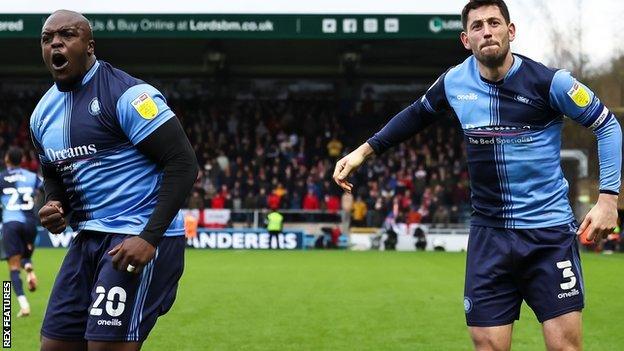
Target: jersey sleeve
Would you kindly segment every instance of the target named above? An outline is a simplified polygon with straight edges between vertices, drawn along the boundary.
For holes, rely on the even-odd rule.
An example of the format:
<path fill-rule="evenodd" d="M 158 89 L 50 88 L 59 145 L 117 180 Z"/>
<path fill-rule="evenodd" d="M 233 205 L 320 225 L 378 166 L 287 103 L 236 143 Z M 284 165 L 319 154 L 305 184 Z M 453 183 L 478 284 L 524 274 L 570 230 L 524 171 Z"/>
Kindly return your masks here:
<path fill-rule="evenodd" d="M 175 115 L 168 106 L 164 97 L 159 91 L 150 85 L 146 84 L 140 84 L 131 87 L 122 94 L 119 98 L 116 105 L 116 112 L 121 128 L 133 144 L 137 144 L 168 120 Z"/>
<path fill-rule="evenodd" d="M 422 105 L 429 113 L 438 115 L 449 111 L 450 107 L 446 96 L 445 87 L 445 83 L 446 71 L 433 83 L 423 96 L 419 100 Z"/>
<path fill-rule="evenodd" d="M 39 140 L 40 140 L 40 136 L 38 132 L 39 130 L 38 126 L 40 117 L 38 111 L 38 105 L 33 112 L 30 119 L 30 132 L 31 140 L 33 144 L 35 150 L 39 157 L 41 163 L 49 163 L 49 160 L 47 158 Z"/>
<path fill-rule="evenodd" d="M 622 148 L 622 133 L 621 128 L 616 118 L 588 87 L 577 81 L 568 71 L 562 70 L 555 73 L 550 89 L 550 103 L 552 108 L 574 120 L 580 124 L 592 130 L 597 137 L 600 172 L 600 193 L 618 194 L 621 180 Z"/>
<path fill-rule="evenodd" d="M 400 112 L 396 115 L 378 132 L 366 142 L 372 147 L 376 154 L 380 154 L 412 136 L 422 130 L 435 121 L 445 112 L 449 110 L 450 106 L 446 97 L 444 83 L 445 73 L 438 78 L 422 97 Z"/>
<path fill-rule="evenodd" d="M 34 190 L 36 191 L 42 188 L 43 186 L 43 180 L 39 175 L 35 174 L 34 183 Z"/>

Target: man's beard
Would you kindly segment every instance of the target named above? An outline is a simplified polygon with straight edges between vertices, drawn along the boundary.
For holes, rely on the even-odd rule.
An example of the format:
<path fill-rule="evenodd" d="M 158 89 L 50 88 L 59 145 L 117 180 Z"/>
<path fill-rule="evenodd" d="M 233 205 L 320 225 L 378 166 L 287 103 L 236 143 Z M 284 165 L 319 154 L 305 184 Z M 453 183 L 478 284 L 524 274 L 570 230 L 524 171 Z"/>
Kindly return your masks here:
<path fill-rule="evenodd" d="M 489 68 L 496 68 L 502 66 L 508 53 L 510 49 L 509 42 L 505 43 L 501 43 L 500 49 L 498 54 L 492 55 L 482 55 L 478 50 L 474 54 L 476 58 L 480 63 Z"/>

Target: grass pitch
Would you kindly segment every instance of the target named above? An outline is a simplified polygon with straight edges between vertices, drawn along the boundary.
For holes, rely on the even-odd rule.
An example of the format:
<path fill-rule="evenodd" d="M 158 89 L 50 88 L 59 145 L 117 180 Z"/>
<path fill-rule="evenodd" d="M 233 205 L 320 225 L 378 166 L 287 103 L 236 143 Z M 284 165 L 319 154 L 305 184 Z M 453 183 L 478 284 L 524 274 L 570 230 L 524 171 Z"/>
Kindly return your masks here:
<path fill-rule="evenodd" d="M 465 327 L 463 307 L 464 253 L 306 251 L 288 252 L 187 250 L 185 271 L 173 309 L 160 319 L 142 350 L 459 350 L 471 350 L 472 346 Z M 584 344 L 586 350 L 624 350 L 622 327 L 624 320 L 624 255 L 603 256 L 585 253 L 583 260 L 586 291 L 586 308 L 584 312 Z M 34 313 L 29 318 L 16 319 L 17 301 L 13 298 L 12 348 L 16 350 L 39 350 L 39 330 L 52 284 L 65 251 L 60 249 L 37 249 L 34 260 L 40 283 L 38 291 L 28 295 Z M 531 311 L 524 305 L 521 319 L 514 327 L 513 350 L 544 350 L 540 327 Z"/>

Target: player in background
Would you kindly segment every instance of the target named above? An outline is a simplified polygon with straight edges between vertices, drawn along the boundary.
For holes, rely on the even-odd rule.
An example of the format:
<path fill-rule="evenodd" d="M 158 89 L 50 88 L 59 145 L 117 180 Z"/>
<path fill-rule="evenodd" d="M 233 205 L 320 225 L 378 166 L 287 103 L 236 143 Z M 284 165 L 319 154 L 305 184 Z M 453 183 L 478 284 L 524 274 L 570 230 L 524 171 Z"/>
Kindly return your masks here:
<path fill-rule="evenodd" d="M 618 195 L 620 187 L 622 152 L 622 131 L 616 118 L 589 89 L 564 70 L 551 69 L 526 57 L 510 52 L 510 42 L 515 39 L 516 31 L 503 0 L 472 0 L 462 10 L 463 30 L 460 41 L 473 54 L 463 62 L 442 74 L 423 96 L 389 121 L 384 128 L 354 151 L 337 162 L 334 174 L 335 182 L 349 193 L 354 186 L 347 179 L 370 155 L 380 154 L 452 112 L 460 121 L 464 135 L 471 184 L 473 212 L 468 246 L 464 306 L 470 334 L 477 350 L 510 350 L 513 324 L 519 317 L 522 300 L 526 301 L 541 322 L 547 350 L 581 350 L 581 311 L 584 306 L 584 288 L 579 256 L 577 234 L 586 235 L 589 240 L 599 241 L 616 228 Z M 568 186 L 560 166 L 561 131 L 564 115 L 593 131 L 597 138 L 600 170 L 600 196 L 578 228 L 568 200 Z"/>
<path fill-rule="evenodd" d="M 55 83 L 42 98 L 33 112 L 30 123 L 32 138 L 42 165 L 46 203 L 39 212 L 42 225 L 53 233 L 60 233 L 69 225 L 77 234 L 71 243 L 52 290 L 41 330 L 41 351 L 111 350 L 118 351 L 139 350 L 159 317 L 172 308 L 183 269 L 185 243 L 183 221 L 180 210 L 197 176 L 198 168 L 194 152 L 178 120 L 157 89 L 95 57 L 95 44 L 89 22 L 83 15 L 72 11 L 59 10 L 49 16 L 42 27 L 41 44 L 43 60 Z"/>
<path fill-rule="evenodd" d="M 7 169 L 0 173 L 0 185 L 2 210 L 2 222 L 3 248 L 6 254 L 13 288 L 20 306 L 18 317 L 24 317 L 30 315 L 30 305 L 25 295 L 22 281 L 20 277 L 21 267 L 25 271 L 29 291 L 35 291 L 37 284 L 37 280 L 31 259 L 34 251 L 34 242 L 36 235 L 36 219 L 34 211 L 34 199 L 42 184 L 37 174 L 19 167 L 23 157 L 23 153 L 21 149 L 13 147 L 7 151 L 4 160 Z"/>

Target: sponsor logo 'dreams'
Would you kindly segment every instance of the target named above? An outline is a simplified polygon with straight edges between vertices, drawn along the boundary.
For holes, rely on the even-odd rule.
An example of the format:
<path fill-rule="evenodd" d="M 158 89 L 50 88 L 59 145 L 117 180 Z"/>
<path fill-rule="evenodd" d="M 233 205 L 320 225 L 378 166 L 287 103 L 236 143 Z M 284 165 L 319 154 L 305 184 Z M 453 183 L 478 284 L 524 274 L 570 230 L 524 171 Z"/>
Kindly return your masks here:
<path fill-rule="evenodd" d="M 56 150 L 49 148 L 45 150 L 46 157 L 48 158 L 50 162 L 65 160 L 77 157 L 93 155 L 98 152 L 97 151 L 95 144 L 90 144 L 88 145 L 82 145 L 66 149 Z"/>

